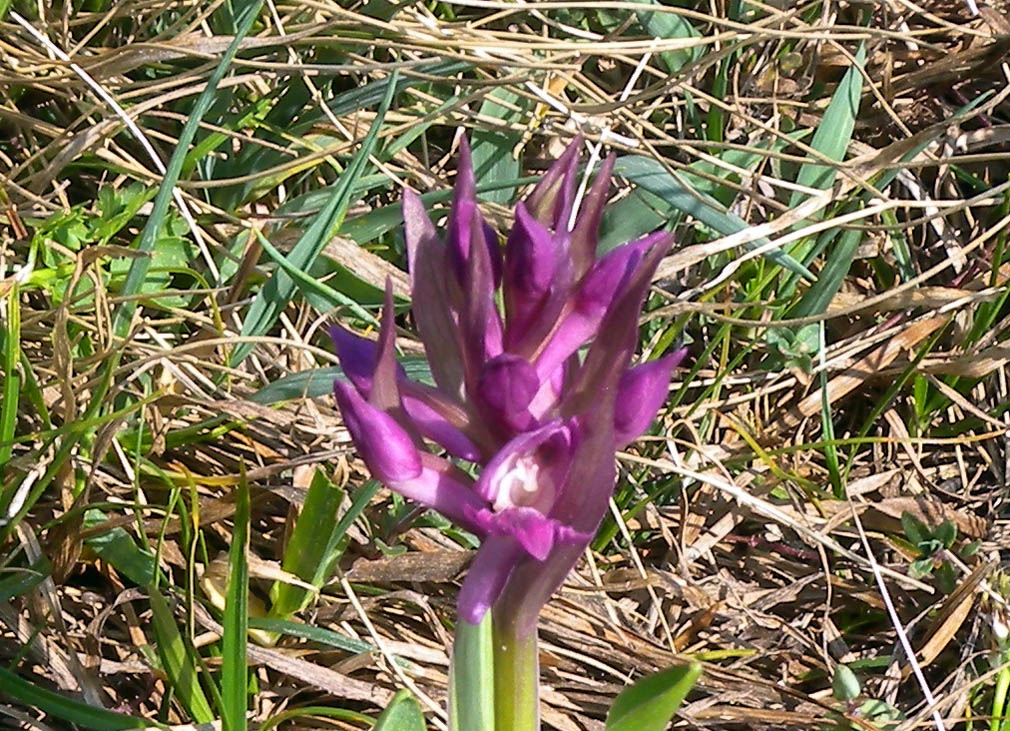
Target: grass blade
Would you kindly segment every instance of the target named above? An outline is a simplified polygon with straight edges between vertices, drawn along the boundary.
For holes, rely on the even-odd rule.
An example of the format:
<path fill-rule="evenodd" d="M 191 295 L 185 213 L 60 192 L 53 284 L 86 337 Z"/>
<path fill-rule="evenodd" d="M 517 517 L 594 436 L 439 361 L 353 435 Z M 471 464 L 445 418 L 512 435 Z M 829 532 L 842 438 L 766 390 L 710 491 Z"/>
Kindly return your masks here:
<path fill-rule="evenodd" d="M 247 559 L 249 542 L 250 504 L 248 484 L 243 471 L 236 492 L 236 509 L 231 547 L 229 553 L 229 568 L 228 591 L 223 619 L 222 652 L 221 708 L 224 731 L 244 731 L 247 727 L 247 693 L 248 681 L 247 656 L 249 601 L 249 573 Z"/>
<path fill-rule="evenodd" d="M 158 652 L 169 682 L 183 705 L 197 723 L 208 723 L 214 720 L 214 714 L 200 684 L 197 667 L 191 654 L 195 652 L 179 631 L 175 618 L 157 587 L 150 587 L 149 594 Z"/>
<path fill-rule="evenodd" d="M 390 106 L 397 86 L 398 72 L 394 71 L 386 81 L 386 94 L 380 105 L 373 122 L 358 152 L 334 188 L 328 203 L 319 213 L 288 255 L 287 260 L 296 270 L 306 270 L 320 253 L 332 236 L 339 228 L 349 207 L 354 186 L 363 172 L 368 158 L 374 151 L 379 129 Z M 264 334 L 274 324 L 297 290 L 297 282 L 284 270 L 278 272 L 260 291 L 250 307 L 243 326 L 242 335 L 255 337 Z M 231 353 L 230 364 L 234 366 L 241 362 L 253 349 L 254 343 L 242 343 Z"/>

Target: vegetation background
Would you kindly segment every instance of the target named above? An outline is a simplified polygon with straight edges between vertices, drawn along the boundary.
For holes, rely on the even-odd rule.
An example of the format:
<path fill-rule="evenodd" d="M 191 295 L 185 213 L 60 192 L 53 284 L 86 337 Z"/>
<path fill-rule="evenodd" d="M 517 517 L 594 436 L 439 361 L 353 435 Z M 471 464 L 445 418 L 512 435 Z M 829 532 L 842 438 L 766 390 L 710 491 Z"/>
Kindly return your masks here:
<path fill-rule="evenodd" d="M 703 660 L 706 671 L 677 717 L 676 729 L 1003 729 L 1010 678 L 1006 580 L 1001 573 L 1010 421 L 1007 263 L 1010 22 L 1003 7 L 966 0 L 582 2 L 251 0 L 0 0 L 0 371 L 0 728 L 369 728 L 398 689 L 409 689 L 433 728 L 441 728 L 456 581 L 475 546 L 472 538 L 380 489 L 355 458 L 329 392 L 338 370 L 325 333 L 333 318 L 369 333 L 387 276 L 400 299 L 404 367 L 427 377 L 410 319 L 398 201 L 403 185 L 421 191 L 436 220 L 447 204 L 460 128 L 472 139 L 484 212 L 503 237 L 511 225 L 511 204 L 577 132 L 618 155 L 616 185 L 601 228 L 602 249 L 665 226 L 678 242 L 662 265 L 641 324 L 644 359 L 685 343 L 691 349 L 652 435 L 624 455 L 610 515 L 582 565 L 545 611 L 541 624 L 545 727 L 600 730 L 612 697 L 631 680 L 687 657 Z M 398 724 L 421 729 L 412 702 L 397 694 Z"/>

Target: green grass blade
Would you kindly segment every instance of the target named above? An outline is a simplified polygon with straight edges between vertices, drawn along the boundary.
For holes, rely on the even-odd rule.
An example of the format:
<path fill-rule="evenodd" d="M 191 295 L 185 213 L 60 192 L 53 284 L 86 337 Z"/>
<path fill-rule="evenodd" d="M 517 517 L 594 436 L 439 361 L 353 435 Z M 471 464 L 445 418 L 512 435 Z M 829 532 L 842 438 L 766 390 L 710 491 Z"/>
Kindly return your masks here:
<path fill-rule="evenodd" d="M 167 165 L 164 178 L 137 246 L 139 252 L 150 253 L 159 238 L 167 214 L 172 194 L 187 156 L 188 151 L 203 118 L 213 102 L 218 85 L 228 70 L 244 38 L 249 32 L 262 4 L 262 0 L 256 0 L 245 5 L 239 13 L 236 33 L 195 104 L 184 125 L 174 152 Z M 138 293 L 147 278 L 151 257 L 143 256 L 133 260 L 120 294 L 126 296 Z M 123 338 L 127 335 L 136 306 L 135 302 L 128 300 L 120 305 L 115 314 L 113 327 L 116 335 Z M 107 370 L 117 364 L 119 358 L 114 358 Z"/>
<path fill-rule="evenodd" d="M 855 56 L 855 63 L 850 67 L 837 87 L 810 143 L 810 147 L 832 161 L 841 162 L 851 141 L 857 115 L 859 111 L 863 79 L 862 70 L 866 56 L 865 45 L 861 45 Z M 795 182 L 803 186 L 822 190 L 828 188 L 836 178 L 836 168 L 822 163 L 806 163 L 800 168 Z M 797 191 L 791 196 L 790 207 L 795 207 L 806 197 L 804 193 Z"/>
<path fill-rule="evenodd" d="M 304 270 L 308 268 L 339 228 L 350 205 L 354 186 L 363 172 L 368 158 L 374 150 L 379 130 L 392 101 L 397 85 L 398 74 L 395 70 L 386 81 L 386 94 L 380 105 L 373 122 L 358 152 L 334 188 L 330 199 L 287 256 L 287 260 L 295 269 Z M 276 273 L 259 292 L 249 309 L 243 325 L 242 335 L 253 337 L 263 335 L 273 325 L 296 292 L 297 285 L 287 272 L 282 270 Z M 232 353 L 230 362 L 233 367 L 241 362 L 253 349 L 254 343 L 242 343 Z"/>
<path fill-rule="evenodd" d="M 20 288 L 16 281 L 7 295 L 7 313 L 2 331 L 3 337 L 3 365 L 4 379 L 2 389 L 2 402 L 0 402 L 0 473 L 11 458 L 21 389 L 21 379 L 18 369 L 20 358 L 20 333 L 21 329 Z"/>
<path fill-rule="evenodd" d="M 519 161 L 513 156 L 513 150 L 522 137 L 519 133 L 510 131 L 511 126 L 522 121 L 525 116 L 523 98 L 503 86 L 490 92 L 481 104 L 480 113 L 482 118 L 502 120 L 503 124 L 475 128 L 470 135 L 474 171 L 477 183 L 494 183 L 517 180 L 520 170 Z M 502 204 L 510 204 L 515 194 L 515 187 L 504 187 L 483 196 L 488 200 Z"/>
<path fill-rule="evenodd" d="M 247 727 L 247 696 L 248 678 L 247 655 L 249 605 L 249 572 L 247 558 L 249 543 L 250 504 L 248 484 L 243 470 L 236 492 L 236 508 L 233 534 L 229 554 L 229 574 L 227 596 L 223 618 L 222 653 L 221 706 L 223 727 L 224 731 L 244 731 Z"/>
<path fill-rule="evenodd" d="M 174 616 L 158 589 L 152 586 L 149 590 L 149 596 L 158 651 L 168 680 L 182 704 L 197 723 L 208 723 L 214 720 L 214 713 L 200 684 L 197 667 L 191 654 L 195 652 L 180 633 Z"/>
<path fill-rule="evenodd" d="M 722 235 L 731 235 L 751 227 L 746 221 L 725 210 L 723 206 L 710 197 L 688 187 L 685 182 L 671 174 L 657 161 L 643 156 L 632 156 L 619 157 L 615 166 L 615 174 L 623 176 L 664 201 L 668 207 L 686 213 Z M 811 280 L 816 279 L 809 270 L 792 257 L 780 250 L 772 250 L 762 256 L 789 271 Z M 756 248 L 770 242 L 766 237 L 744 245 L 748 248 Z"/>
<path fill-rule="evenodd" d="M 81 727 L 98 731 L 116 731 L 122 729 L 164 728 L 161 724 L 152 721 L 98 708 L 39 687 L 25 680 L 0 666 L 0 692 L 19 701 L 27 707 L 36 708 L 50 715 Z"/>

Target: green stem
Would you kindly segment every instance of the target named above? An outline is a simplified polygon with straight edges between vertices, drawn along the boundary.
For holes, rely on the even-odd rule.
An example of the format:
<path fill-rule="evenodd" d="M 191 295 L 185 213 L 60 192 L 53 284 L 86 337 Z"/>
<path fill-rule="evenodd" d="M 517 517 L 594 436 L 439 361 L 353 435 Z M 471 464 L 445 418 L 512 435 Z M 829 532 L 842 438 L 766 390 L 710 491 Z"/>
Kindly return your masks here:
<path fill-rule="evenodd" d="M 491 615 L 489 611 L 477 626 L 459 618 L 456 626 L 450 671 L 449 722 L 450 731 L 495 731 L 494 706 L 494 673 L 491 624 Z"/>
<path fill-rule="evenodd" d="M 997 677 L 992 707 L 992 717 L 990 721 L 990 731 L 1002 731 L 1005 727 L 1004 720 L 1007 708 L 1007 695 L 1010 688 L 1010 669 L 1004 666 L 1000 671 Z M 1002 663 L 1006 663 L 1008 659 L 1008 653 L 1001 653 L 1000 659 Z"/>
<path fill-rule="evenodd" d="M 502 731 L 539 731 L 539 668 L 536 630 L 522 631 L 507 617 L 495 616 L 493 624 L 494 659 L 494 693 L 495 729 Z"/>

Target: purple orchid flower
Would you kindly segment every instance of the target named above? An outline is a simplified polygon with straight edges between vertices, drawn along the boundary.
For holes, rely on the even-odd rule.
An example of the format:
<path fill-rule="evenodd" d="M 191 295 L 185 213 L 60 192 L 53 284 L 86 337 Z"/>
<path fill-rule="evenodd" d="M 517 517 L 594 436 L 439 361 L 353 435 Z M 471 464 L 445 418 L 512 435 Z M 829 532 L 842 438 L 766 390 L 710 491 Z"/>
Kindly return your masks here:
<path fill-rule="evenodd" d="M 671 374 L 684 355 L 684 350 L 629 368 L 637 342 L 637 317 L 657 266 L 673 239 L 660 231 L 597 256 L 597 230 L 609 187 L 614 158 L 606 160 L 570 229 L 580 139 L 576 139 L 516 210 L 515 225 L 503 248 L 478 209 L 470 151 L 464 138 L 444 242 L 415 193 L 404 191 L 403 213 L 413 300 L 412 310 L 436 387 L 411 381 L 395 361 L 393 299 L 388 285 L 378 341 L 366 340 L 337 325 L 330 331 L 348 382 L 335 383 L 337 401 L 358 452 L 374 476 L 393 490 L 441 513 L 483 541 L 459 593 L 460 617 L 476 625 L 491 607 L 501 607 L 519 633 L 532 631 L 541 608 L 575 564 L 601 523 L 615 483 L 615 452 L 645 432 L 666 397 Z M 463 459 L 483 466 L 476 482 L 450 460 Z M 440 446 L 447 456 L 437 456 L 428 445 Z"/>

